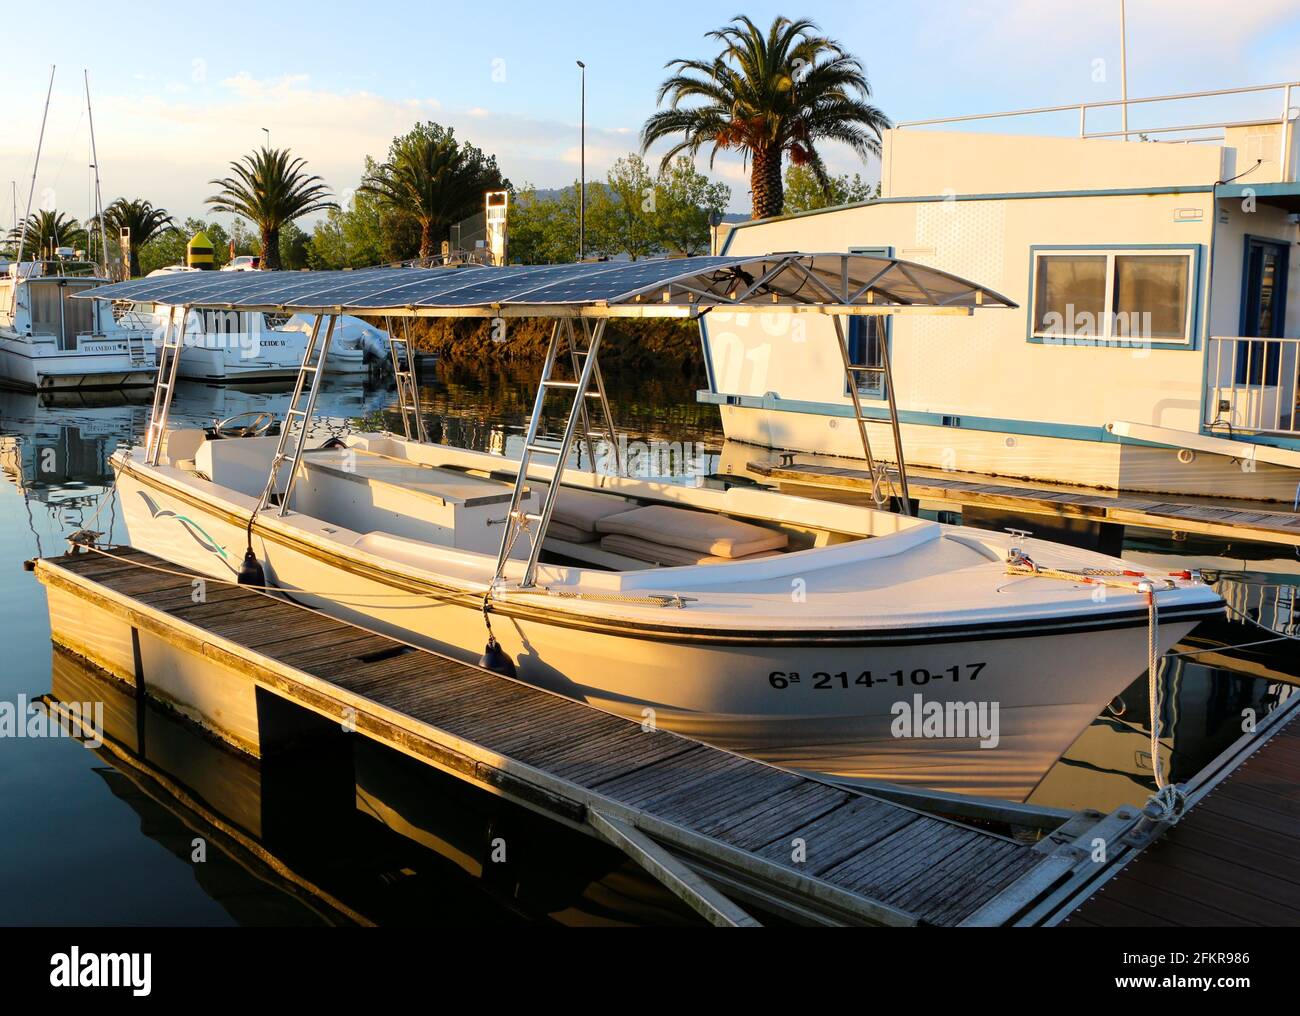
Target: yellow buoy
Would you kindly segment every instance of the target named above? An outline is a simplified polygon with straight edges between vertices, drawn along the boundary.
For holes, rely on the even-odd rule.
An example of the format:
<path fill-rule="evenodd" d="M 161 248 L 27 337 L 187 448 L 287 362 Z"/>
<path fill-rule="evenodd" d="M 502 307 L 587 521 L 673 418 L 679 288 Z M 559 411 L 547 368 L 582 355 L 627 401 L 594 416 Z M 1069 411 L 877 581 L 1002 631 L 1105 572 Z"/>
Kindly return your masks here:
<path fill-rule="evenodd" d="M 204 232 L 200 231 L 193 236 L 187 246 L 187 265 L 192 268 L 207 270 L 212 270 L 216 268 L 213 244 Z"/>

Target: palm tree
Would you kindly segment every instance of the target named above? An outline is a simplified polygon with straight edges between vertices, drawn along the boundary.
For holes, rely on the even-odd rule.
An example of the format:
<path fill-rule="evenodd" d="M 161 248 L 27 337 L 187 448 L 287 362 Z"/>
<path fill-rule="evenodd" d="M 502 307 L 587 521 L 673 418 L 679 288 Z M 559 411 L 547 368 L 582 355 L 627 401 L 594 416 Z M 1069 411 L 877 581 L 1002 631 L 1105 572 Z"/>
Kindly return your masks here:
<path fill-rule="evenodd" d="M 108 230 L 119 237 L 123 229 L 129 230 L 129 253 L 128 278 L 141 275 L 139 248 L 154 238 L 176 230 L 177 226 L 165 209 L 154 207 L 148 200 L 119 198 L 104 210 L 104 221 Z"/>
<path fill-rule="evenodd" d="M 25 240 L 22 222 L 10 229 L 9 238 L 16 243 L 22 240 L 24 244 L 24 255 L 37 251 L 43 256 L 59 246 L 76 247 L 84 244 L 86 232 L 76 219 L 56 210 L 41 210 L 29 215 L 26 221 Z"/>
<path fill-rule="evenodd" d="M 678 137 L 663 159 L 664 167 L 679 153 L 694 155 L 711 143 L 710 166 L 720 149 L 742 149 L 750 166 L 754 218 L 781 214 L 783 207 L 782 162 L 787 151 L 795 165 L 808 165 L 828 193 L 832 185 L 816 144 L 825 140 L 844 142 L 862 157 L 880 152 L 880 133 L 892 125 L 888 117 L 869 101 L 871 90 L 862 64 L 807 19 L 775 18 L 766 35 L 746 16 L 737 16 L 731 23 L 705 36 L 722 44 L 722 52 L 711 61 L 679 59 L 665 65 L 674 72 L 659 87 L 657 101 L 671 100 L 671 108 L 653 114 L 642 127 L 642 151 L 659 140 Z M 682 106 L 684 100 L 699 100 L 698 105 Z"/>
<path fill-rule="evenodd" d="M 387 161 L 366 175 L 359 190 L 376 196 L 386 209 L 417 222 L 420 228 L 420 258 L 433 256 L 435 236 L 445 235 L 448 227 L 481 208 L 485 191 L 508 187 L 493 157 L 487 156 L 472 144 L 457 142 L 453 130 L 431 123 L 421 125 L 394 141 Z"/>
<path fill-rule="evenodd" d="M 210 181 L 222 190 L 206 200 L 215 210 L 229 212 L 251 220 L 260 229 L 262 269 L 276 270 L 280 269 L 279 236 L 282 226 L 305 215 L 339 207 L 328 196 L 329 190 L 320 176 L 304 173 L 305 159 L 292 157 L 289 150 L 265 148 L 230 164 L 234 176 Z"/>

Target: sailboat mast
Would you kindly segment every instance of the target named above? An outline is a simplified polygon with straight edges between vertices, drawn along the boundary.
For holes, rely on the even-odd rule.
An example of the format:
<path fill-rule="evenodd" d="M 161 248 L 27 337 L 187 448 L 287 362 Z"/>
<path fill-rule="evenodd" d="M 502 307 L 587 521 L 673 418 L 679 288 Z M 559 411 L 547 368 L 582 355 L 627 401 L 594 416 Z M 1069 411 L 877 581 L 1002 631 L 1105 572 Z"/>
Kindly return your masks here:
<path fill-rule="evenodd" d="M 28 225 L 30 219 L 32 202 L 48 115 L 56 66 L 52 65 L 46 100 L 34 163 L 25 215 L 23 220 L 17 256 L 17 263 L 21 265 Z M 17 285 L 14 290 L 16 300 Z"/>
<path fill-rule="evenodd" d="M 108 277 L 109 268 L 108 263 L 108 251 L 100 182 L 99 163 L 96 146 L 88 77 L 88 70 L 83 69 L 92 155 L 92 163 L 94 167 L 94 190 L 95 212 L 100 227 L 101 241 L 101 257 L 104 276 Z"/>

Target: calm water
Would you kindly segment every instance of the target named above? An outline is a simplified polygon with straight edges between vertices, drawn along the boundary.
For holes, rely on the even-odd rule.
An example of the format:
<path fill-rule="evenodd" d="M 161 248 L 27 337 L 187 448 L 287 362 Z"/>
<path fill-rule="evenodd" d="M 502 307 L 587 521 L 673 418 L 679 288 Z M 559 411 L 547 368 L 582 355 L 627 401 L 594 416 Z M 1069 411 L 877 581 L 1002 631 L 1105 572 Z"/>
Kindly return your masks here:
<path fill-rule="evenodd" d="M 120 539 L 107 459 L 117 445 L 139 440 L 148 417 L 148 395 L 43 403 L 37 396 L 0 391 L 0 568 L 0 639 L 8 663 L 0 672 L 0 703 L 49 694 L 68 701 L 105 700 L 110 742 L 96 752 L 67 739 L 0 739 L 0 923 L 7 924 L 478 924 L 543 921 L 567 924 L 692 922 L 692 916 L 620 855 L 358 738 L 256 765 L 104 681 L 67 653 L 52 650 L 42 586 L 20 568 L 25 559 L 62 552 L 64 535 L 86 525 Z M 1239 735 L 1242 710 L 1268 711 L 1300 684 L 1300 660 L 1292 642 L 1223 651 L 1264 637 L 1258 628 L 1225 624 L 1201 633 L 1167 663 L 1163 722 L 1173 778 L 1184 781 Z M 1056 806 L 1106 809 L 1143 801 L 1152 788 L 1145 678 L 1116 699 L 1046 776 L 1032 800 Z M 466 447 L 514 452 L 531 405 L 532 387 L 524 374 L 441 370 L 426 373 L 422 396 L 432 439 Z M 1179 568 L 1186 562 L 1225 569 L 1233 602 L 1271 623 L 1294 625 L 1287 597 L 1300 563 L 1210 544 L 1134 543 L 1127 550 L 1141 560 Z M 611 379 L 617 421 L 631 441 L 652 439 L 722 449 L 716 409 L 695 404 L 693 379 L 653 382 Z M 381 382 L 332 382 L 318 404 L 328 430 L 400 428 L 392 390 Z M 172 419 L 199 424 L 253 409 L 282 410 L 284 393 L 184 384 L 178 391 Z M 507 864 L 487 862 L 495 837 L 508 843 Z M 207 845 L 203 863 L 191 861 L 198 841 Z"/>

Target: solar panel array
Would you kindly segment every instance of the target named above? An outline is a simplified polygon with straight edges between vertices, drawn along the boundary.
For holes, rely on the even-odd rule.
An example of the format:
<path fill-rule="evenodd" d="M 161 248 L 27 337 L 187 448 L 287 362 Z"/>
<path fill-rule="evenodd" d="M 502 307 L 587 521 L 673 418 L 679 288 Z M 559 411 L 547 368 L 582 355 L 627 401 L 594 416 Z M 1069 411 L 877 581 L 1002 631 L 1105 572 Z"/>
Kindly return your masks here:
<path fill-rule="evenodd" d="M 675 305 L 802 303 L 934 306 L 1015 306 L 994 292 L 932 268 L 880 256 L 836 253 L 684 258 L 535 266 L 496 267 L 469 265 L 428 268 L 394 267 L 312 272 L 177 272 L 100 287 L 85 295 L 95 298 L 174 306 L 314 312 L 476 312 L 488 313 L 497 308 L 573 308 L 641 302 Z"/>

